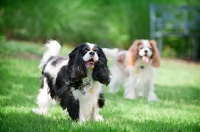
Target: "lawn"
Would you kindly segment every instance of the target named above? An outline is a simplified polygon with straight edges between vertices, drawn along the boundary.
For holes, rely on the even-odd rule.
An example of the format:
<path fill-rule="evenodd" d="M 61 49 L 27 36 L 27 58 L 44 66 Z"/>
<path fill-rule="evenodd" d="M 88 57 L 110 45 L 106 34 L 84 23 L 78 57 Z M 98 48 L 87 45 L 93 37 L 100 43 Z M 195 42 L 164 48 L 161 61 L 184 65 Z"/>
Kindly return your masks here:
<path fill-rule="evenodd" d="M 162 64 L 158 71 L 155 84 L 157 94 L 160 100 L 156 102 L 148 102 L 143 97 L 135 100 L 130 100 L 122 98 L 123 92 L 122 88 L 119 93 L 114 95 L 108 93 L 108 87 L 104 88 L 105 93 L 106 105 L 100 112 L 104 118 L 104 122 L 96 122 L 90 121 L 81 125 L 74 122 L 66 115 L 58 105 L 51 108 L 48 116 L 37 115 L 32 112 L 32 108 L 38 107 L 35 102 L 40 84 L 39 80 L 41 72 L 38 67 L 42 54 L 45 50 L 42 45 L 24 42 L 7 41 L 9 42 L 4 41 L 0 43 L 0 74 L 1 72 L 0 81 L 0 131 L 5 132 L 18 132 L 16 131 L 25 132 L 58 132 L 63 131 L 68 132 L 81 131 L 88 132 L 92 131 L 99 132 L 165 132 L 195 132 L 200 131 L 200 65 L 183 61 L 170 59 L 170 60 L 163 59 Z M 61 54 L 66 55 L 70 52 L 71 48 L 64 47 L 61 52 Z"/>

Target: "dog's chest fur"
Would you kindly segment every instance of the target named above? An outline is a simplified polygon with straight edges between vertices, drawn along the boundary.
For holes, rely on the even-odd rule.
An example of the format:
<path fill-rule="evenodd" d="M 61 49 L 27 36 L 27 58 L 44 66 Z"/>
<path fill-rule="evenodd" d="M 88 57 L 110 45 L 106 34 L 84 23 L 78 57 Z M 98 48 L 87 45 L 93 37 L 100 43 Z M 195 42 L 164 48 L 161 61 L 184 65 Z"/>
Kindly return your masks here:
<path fill-rule="evenodd" d="M 99 82 L 95 81 L 92 80 L 91 76 L 87 76 L 89 77 L 83 79 L 82 85 L 81 85 L 78 87 L 72 87 L 71 91 L 75 99 L 79 101 L 80 112 L 79 115 L 80 117 L 84 116 L 86 120 L 90 118 L 93 110 L 96 106 L 97 107 L 98 98 L 101 91 L 101 84 Z"/>
<path fill-rule="evenodd" d="M 88 75 L 88 77 L 84 78 L 80 84 L 81 85 L 76 86 L 72 86 L 72 87 L 71 91 L 75 99 L 79 100 L 80 103 L 83 103 L 96 104 L 97 102 L 98 97 L 101 91 L 101 87 L 99 82 L 93 80 L 91 76 L 91 72 L 89 72 Z"/>
<path fill-rule="evenodd" d="M 145 83 L 149 81 L 152 77 L 154 73 L 154 69 L 152 65 L 151 66 L 151 62 L 147 64 L 143 62 L 141 61 L 143 60 L 138 60 L 136 63 L 135 67 L 133 71 L 135 73 L 133 73 L 135 78 L 137 82 L 140 81 L 143 83 Z"/>

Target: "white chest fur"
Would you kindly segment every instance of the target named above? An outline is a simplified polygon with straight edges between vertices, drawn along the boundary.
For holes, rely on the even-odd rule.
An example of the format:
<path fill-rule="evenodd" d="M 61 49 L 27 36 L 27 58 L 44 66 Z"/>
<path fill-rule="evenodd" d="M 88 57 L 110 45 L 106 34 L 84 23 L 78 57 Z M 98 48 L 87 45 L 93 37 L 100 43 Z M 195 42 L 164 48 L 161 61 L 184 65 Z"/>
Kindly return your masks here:
<path fill-rule="evenodd" d="M 85 83 L 89 85 L 86 85 L 81 89 L 83 90 L 72 88 L 72 93 L 75 99 L 77 99 L 79 102 L 79 107 L 80 111 L 79 116 L 80 114 L 80 120 L 85 121 L 83 120 L 88 120 L 92 115 L 90 114 L 93 114 L 93 110 L 96 109 L 99 95 L 102 89 L 101 85 L 99 82 L 95 81 L 94 81 L 90 78 L 86 78 L 83 80 L 83 84 Z M 89 81 L 89 84 L 88 83 Z"/>

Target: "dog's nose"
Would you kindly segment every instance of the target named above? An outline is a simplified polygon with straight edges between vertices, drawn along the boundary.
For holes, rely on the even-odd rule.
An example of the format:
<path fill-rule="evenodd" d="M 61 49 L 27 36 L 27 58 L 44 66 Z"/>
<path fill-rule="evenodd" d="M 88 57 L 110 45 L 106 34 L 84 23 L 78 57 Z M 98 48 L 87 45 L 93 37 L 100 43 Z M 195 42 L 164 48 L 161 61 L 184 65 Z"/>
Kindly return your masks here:
<path fill-rule="evenodd" d="M 147 53 L 149 51 L 145 50 L 144 52 Z"/>
<path fill-rule="evenodd" d="M 92 51 L 89 53 L 91 56 L 94 56 L 95 53 Z"/>

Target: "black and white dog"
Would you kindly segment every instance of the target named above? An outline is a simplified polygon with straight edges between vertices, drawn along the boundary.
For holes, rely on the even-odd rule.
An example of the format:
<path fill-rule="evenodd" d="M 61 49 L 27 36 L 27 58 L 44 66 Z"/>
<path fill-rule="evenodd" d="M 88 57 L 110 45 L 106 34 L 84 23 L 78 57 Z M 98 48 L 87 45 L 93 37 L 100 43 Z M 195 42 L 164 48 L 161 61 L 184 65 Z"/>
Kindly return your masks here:
<path fill-rule="evenodd" d="M 68 57 L 58 56 L 61 47 L 59 43 L 55 40 L 51 40 L 46 44 L 47 50 L 44 54 L 39 67 L 42 69 L 42 78 L 41 76 L 42 83 L 37 99 L 38 108 L 32 110 L 38 114 L 47 114 L 50 105 L 56 102 L 59 102 L 62 108 L 68 113 L 72 120 L 82 122 L 86 121 L 90 119 L 98 121 L 103 119 L 99 112 L 100 108 L 104 107 L 104 97 L 102 89 L 102 84 L 108 85 L 110 81 L 109 77 L 110 73 L 109 69 L 108 69 L 106 56 L 100 47 L 94 44 L 88 43 L 83 43 L 79 45 L 70 53 Z"/>

